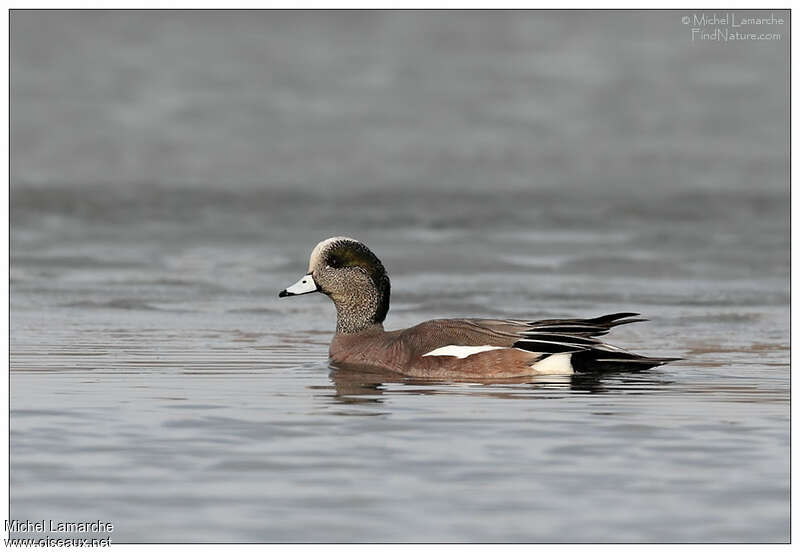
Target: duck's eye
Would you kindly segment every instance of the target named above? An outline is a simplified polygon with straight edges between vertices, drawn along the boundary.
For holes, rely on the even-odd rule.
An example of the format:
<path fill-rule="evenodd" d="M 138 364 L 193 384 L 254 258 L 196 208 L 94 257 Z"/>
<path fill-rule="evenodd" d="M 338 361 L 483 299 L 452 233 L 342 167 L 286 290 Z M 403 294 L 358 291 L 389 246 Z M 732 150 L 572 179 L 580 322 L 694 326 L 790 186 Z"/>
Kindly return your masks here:
<path fill-rule="evenodd" d="M 337 257 L 330 257 L 328 261 L 328 265 L 333 268 L 338 268 L 342 266 L 342 264 L 341 260 Z"/>

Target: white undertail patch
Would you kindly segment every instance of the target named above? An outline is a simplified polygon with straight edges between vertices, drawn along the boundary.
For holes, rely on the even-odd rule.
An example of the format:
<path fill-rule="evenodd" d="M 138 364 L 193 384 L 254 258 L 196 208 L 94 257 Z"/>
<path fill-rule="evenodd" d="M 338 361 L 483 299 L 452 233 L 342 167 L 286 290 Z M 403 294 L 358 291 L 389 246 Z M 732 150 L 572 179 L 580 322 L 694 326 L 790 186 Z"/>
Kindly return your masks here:
<path fill-rule="evenodd" d="M 533 364 L 531 368 L 535 369 L 539 374 L 558 374 L 569 375 L 575 373 L 571 363 L 571 359 L 572 353 L 558 353 L 550 355 L 544 359 Z"/>
<path fill-rule="evenodd" d="M 447 345 L 433 350 L 423 355 L 424 356 L 453 356 L 462 359 L 481 352 L 499 349 L 509 349 L 499 346 L 492 346 L 488 345 L 480 346 L 469 346 Z"/>

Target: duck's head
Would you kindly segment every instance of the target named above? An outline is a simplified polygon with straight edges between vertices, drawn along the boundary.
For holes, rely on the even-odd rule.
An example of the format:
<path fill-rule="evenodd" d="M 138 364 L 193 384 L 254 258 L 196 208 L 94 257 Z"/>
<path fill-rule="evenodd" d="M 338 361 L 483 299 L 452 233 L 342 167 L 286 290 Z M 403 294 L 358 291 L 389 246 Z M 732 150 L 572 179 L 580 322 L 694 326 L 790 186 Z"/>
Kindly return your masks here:
<path fill-rule="evenodd" d="M 308 272 L 298 282 L 279 293 L 279 297 L 299 295 L 315 292 L 322 292 L 332 299 L 337 309 L 337 332 L 350 334 L 364 331 L 377 325 L 382 325 L 389 308 L 390 284 L 389 278 L 381 262 L 366 245 L 354 239 L 346 237 L 332 237 L 317 244 L 310 256 Z"/>

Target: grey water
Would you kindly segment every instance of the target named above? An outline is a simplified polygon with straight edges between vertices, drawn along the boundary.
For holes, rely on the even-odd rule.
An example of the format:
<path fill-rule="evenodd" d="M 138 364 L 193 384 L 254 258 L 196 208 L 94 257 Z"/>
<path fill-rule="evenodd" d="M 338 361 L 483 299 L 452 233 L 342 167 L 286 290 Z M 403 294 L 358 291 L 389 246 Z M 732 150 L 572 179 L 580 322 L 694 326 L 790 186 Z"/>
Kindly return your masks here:
<path fill-rule="evenodd" d="M 785 542 L 789 539 L 789 288 L 788 23 L 771 27 L 780 40 L 732 43 L 694 42 L 680 12 L 13 12 L 11 16 L 11 349 L 10 354 L 11 518 L 112 521 L 114 542 L 282 541 Z M 323 295 L 278 300 L 276 293 L 305 273 L 309 251 L 320 240 L 339 233 L 362 239 L 381 257 L 392 279 L 390 330 L 438 317 L 585 317 L 620 311 L 639 311 L 651 321 L 614 329 L 608 341 L 640 353 L 686 359 L 647 372 L 589 377 L 542 377 L 504 383 L 426 382 L 329 368 L 326 358 L 336 312 Z"/>

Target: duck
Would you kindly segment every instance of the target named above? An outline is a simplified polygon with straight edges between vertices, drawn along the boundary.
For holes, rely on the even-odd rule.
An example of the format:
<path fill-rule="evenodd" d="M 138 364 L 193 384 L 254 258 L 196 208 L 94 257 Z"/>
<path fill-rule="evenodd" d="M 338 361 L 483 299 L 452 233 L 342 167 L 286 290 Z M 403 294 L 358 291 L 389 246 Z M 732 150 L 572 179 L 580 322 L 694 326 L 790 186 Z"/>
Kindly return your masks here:
<path fill-rule="evenodd" d="M 383 264 L 365 244 L 351 237 L 335 236 L 319 242 L 310 253 L 308 272 L 294 284 L 279 292 L 279 298 L 318 293 L 326 295 L 333 301 L 337 315 L 336 330 L 329 349 L 330 362 L 333 367 L 376 369 L 415 378 L 430 379 L 499 379 L 544 375 L 566 375 L 626 371 L 639 371 L 656 367 L 681 358 L 648 357 L 629 352 L 598 340 L 614 327 L 647 320 L 632 312 L 621 312 L 589 318 L 565 318 L 538 320 L 475 318 L 432 319 L 409 328 L 386 331 L 383 325 L 389 309 L 391 285 L 389 277 Z"/>

